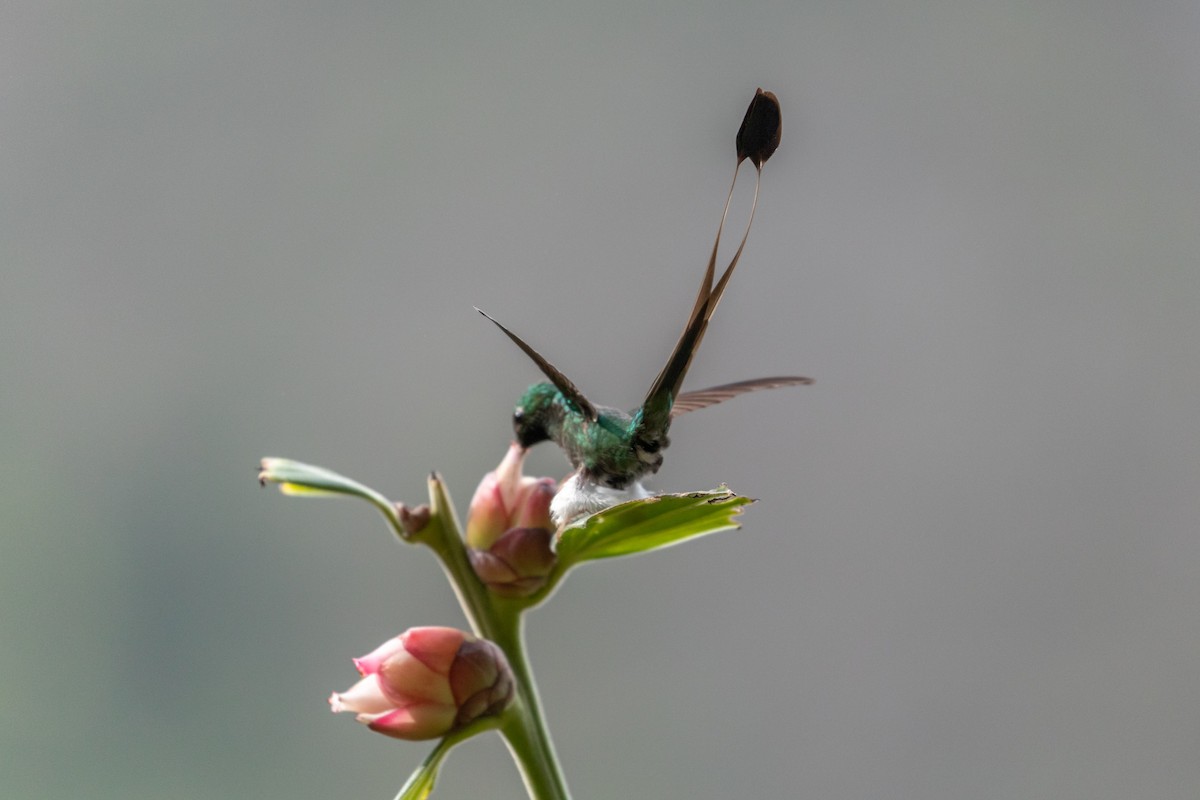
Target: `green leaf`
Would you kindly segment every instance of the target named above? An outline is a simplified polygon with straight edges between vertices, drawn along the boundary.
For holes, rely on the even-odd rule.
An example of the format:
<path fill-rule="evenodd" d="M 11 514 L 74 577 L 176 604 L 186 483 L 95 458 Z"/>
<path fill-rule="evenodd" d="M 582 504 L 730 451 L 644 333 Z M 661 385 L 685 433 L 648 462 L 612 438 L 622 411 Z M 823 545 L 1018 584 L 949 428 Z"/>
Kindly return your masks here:
<path fill-rule="evenodd" d="M 426 800 L 432 793 L 438 774 L 439 769 L 444 759 L 457 744 L 484 730 L 495 728 L 499 722 L 494 718 L 482 718 L 442 738 L 420 766 L 415 770 L 400 790 L 394 800 Z"/>
<path fill-rule="evenodd" d="M 740 527 L 735 519 L 742 507 L 754 501 L 736 494 L 723 486 L 713 491 L 658 495 L 648 498 L 627 502 L 599 512 L 566 527 L 560 534 L 556 550 L 561 564 L 565 565 L 581 561 L 637 554 L 676 544 L 688 539 Z"/>
<path fill-rule="evenodd" d="M 394 800 L 425 800 L 431 795 L 437 776 L 437 764 L 430 766 L 423 764 L 413 773 Z"/>
<path fill-rule="evenodd" d="M 264 486 L 269 482 L 278 484 L 281 492 L 291 496 L 324 497 L 335 496 L 353 496 L 365 499 L 381 511 L 397 531 L 403 535 L 397 510 L 387 498 L 373 489 L 325 468 L 283 458 L 263 458 L 258 480 Z"/>
<path fill-rule="evenodd" d="M 395 800 L 426 800 L 432 793 L 441 763 L 450 750 L 458 740 L 450 737 L 440 741 L 435 748 L 412 774 L 396 796 Z"/>

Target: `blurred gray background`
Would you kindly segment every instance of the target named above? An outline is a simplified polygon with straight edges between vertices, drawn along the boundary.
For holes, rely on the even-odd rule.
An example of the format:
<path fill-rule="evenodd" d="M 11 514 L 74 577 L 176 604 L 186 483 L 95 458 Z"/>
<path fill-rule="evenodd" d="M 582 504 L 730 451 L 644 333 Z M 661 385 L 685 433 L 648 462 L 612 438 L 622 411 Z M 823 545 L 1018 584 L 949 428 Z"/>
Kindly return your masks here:
<path fill-rule="evenodd" d="M 423 501 L 428 470 L 443 471 L 463 512 L 477 481 L 505 452 L 512 401 L 538 373 L 471 305 L 480 305 L 518 330 L 600 402 L 635 406 L 665 358 L 692 303 L 732 172 L 734 132 L 757 85 L 776 91 L 784 105 L 784 144 L 766 168 L 756 228 L 687 386 L 782 373 L 814 375 L 816 386 L 751 396 L 680 420 L 656 490 L 731 487 L 759 498 L 740 532 L 579 571 L 529 622 L 532 655 L 566 773 L 578 798 L 1195 798 L 1200 792 L 1200 352 L 1200 9 L 1195 2 L 934 2 L 316 3 L 18 2 L 0 8 L 0 512 L 0 782 L 4 798 L 390 798 L 429 747 L 389 741 L 327 711 L 325 697 L 355 680 L 351 659 L 413 624 L 463 624 L 449 588 L 427 552 L 399 545 L 364 503 L 285 499 L 253 481 L 259 456 L 282 455 L 332 467 L 411 504 Z M 451 755 L 437 797 L 524 796 L 501 740 L 488 735 Z M 530 460 L 534 473 L 563 475 L 562 455 L 545 446 Z M 743 181 L 730 220 L 737 240 L 753 181 Z"/>

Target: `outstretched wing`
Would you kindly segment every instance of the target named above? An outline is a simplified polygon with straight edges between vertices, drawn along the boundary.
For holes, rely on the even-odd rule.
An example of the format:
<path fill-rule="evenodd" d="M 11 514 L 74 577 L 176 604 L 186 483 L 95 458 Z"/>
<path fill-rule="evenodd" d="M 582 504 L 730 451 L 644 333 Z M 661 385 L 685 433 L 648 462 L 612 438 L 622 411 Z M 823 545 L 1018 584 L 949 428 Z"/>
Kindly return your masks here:
<path fill-rule="evenodd" d="M 721 385 L 681 394 L 675 401 L 670 411 L 672 419 L 688 412 L 708 407 L 725 401 L 741 394 L 768 389 L 800 385 L 809 385 L 815 382 L 811 378 L 796 376 L 785 376 L 754 379 Z"/>
<path fill-rule="evenodd" d="M 474 309 L 487 319 L 491 321 L 503 332 L 523 351 L 529 356 L 551 382 L 564 396 L 568 401 L 575 405 L 579 412 L 590 421 L 595 421 L 598 417 L 598 413 L 593 405 L 567 377 L 530 346 L 503 325 L 477 307 Z"/>

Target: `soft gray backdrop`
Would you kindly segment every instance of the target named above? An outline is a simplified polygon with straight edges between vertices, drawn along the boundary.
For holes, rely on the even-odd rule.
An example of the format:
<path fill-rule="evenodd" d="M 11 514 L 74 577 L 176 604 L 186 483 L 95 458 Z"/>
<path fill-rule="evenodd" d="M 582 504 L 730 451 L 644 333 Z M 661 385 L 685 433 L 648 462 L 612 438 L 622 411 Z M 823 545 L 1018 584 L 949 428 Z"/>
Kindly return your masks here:
<path fill-rule="evenodd" d="M 600 401 L 632 406 L 642 397 L 690 308 L 732 171 L 734 132 L 757 85 L 777 91 L 786 114 L 783 146 L 767 167 L 756 230 L 687 385 L 793 372 L 816 376 L 817 386 L 744 398 L 680 421 L 657 489 L 706 489 L 722 481 L 759 498 L 742 532 L 580 571 L 530 620 L 531 650 L 564 766 L 578 798 L 1195 798 L 1200 792 L 1200 224 L 1200 10 L 1195 2 L 947 2 L 289 3 L 17 0 L 0 9 L 0 610 L 0 793 L 7 798 L 389 798 L 428 748 L 378 737 L 325 710 L 325 696 L 355 680 L 351 659 L 412 624 L 462 624 L 450 591 L 427 553 L 398 545 L 365 504 L 287 500 L 253 482 L 258 457 L 279 454 L 331 466 L 412 503 L 422 501 L 427 471 L 443 470 L 461 507 L 508 443 L 511 402 L 538 374 L 471 306 L 479 304 L 519 330 Z M 520 797 L 523 789 L 498 738 L 489 735 L 452 755 L 438 797 Z M 543 447 L 534 471 L 561 475 L 562 457 Z"/>

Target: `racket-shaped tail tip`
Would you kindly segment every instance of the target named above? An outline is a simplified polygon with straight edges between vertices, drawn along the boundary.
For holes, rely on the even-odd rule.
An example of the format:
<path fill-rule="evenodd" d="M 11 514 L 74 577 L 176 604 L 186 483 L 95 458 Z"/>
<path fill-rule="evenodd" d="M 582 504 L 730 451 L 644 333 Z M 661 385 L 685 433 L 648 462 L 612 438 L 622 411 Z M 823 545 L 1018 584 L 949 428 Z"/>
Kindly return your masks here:
<path fill-rule="evenodd" d="M 779 103 L 775 95 L 759 88 L 746 113 L 736 138 L 737 155 L 739 163 L 748 157 L 758 170 L 770 158 L 780 144 L 781 134 L 781 112 Z"/>

